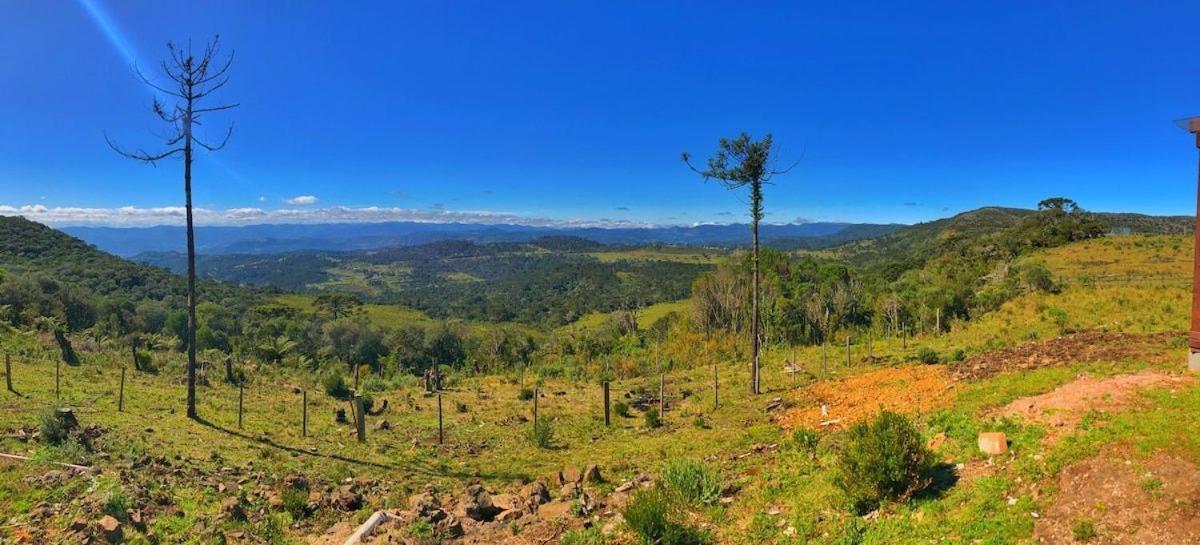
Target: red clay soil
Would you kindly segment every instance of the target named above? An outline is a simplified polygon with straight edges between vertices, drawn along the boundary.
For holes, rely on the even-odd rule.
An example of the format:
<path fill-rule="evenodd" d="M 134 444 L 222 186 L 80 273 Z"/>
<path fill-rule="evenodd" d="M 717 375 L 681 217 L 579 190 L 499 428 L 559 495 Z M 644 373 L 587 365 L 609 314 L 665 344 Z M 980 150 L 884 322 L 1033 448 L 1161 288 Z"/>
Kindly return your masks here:
<path fill-rule="evenodd" d="M 1028 421 L 1039 423 L 1047 429 L 1046 442 L 1053 442 L 1062 435 L 1073 432 L 1076 426 L 1090 410 L 1109 412 L 1135 404 L 1138 392 L 1153 388 L 1175 388 L 1196 383 L 1192 376 L 1182 376 L 1149 369 L 1137 373 L 1104 378 L 1082 377 L 1045 394 L 1018 399 L 998 411 L 1000 416 L 1019 416 Z"/>
<path fill-rule="evenodd" d="M 990 377 L 1002 372 L 1086 363 L 1111 362 L 1139 359 L 1155 362 L 1171 357 L 1171 344 L 1182 338 L 1182 333 L 1137 334 L 1095 331 L 1088 331 L 1061 336 L 1057 338 L 989 352 L 951 365 L 950 372 L 955 380 L 975 380 Z"/>
<path fill-rule="evenodd" d="M 858 422 L 871 419 L 882 409 L 909 414 L 923 413 L 950 404 L 956 395 L 955 387 L 942 366 L 929 365 L 889 368 L 832 381 L 820 382 L 796 393 L 794 399 L 800 407 L 786 411 L 776 417 L 776 421 L 787 430 L 802 427 L 817 429 L 841 429 Z M 821 405 L 827 406 L 827 414 L 822 414 Z"/>
<path fill-rule="evenodd" d="M 1200 470 L 1191 462 L 1164 453 L 1142 460 L 1125 457 L 1118 453 L 1087 460 L 1065 468 L 1058 477 L 1058 489 L 1052 502 L 1040 516 L 1035 526 L 1034 538 L 1041 544 L 1079 544 L 1086 535 L 1084 528 L 1089 521 L 1094 529 L 1094 536 L 1087 539 L 1086 543 L 1106 545 L 1195 544 L 1200 541 Z"/>

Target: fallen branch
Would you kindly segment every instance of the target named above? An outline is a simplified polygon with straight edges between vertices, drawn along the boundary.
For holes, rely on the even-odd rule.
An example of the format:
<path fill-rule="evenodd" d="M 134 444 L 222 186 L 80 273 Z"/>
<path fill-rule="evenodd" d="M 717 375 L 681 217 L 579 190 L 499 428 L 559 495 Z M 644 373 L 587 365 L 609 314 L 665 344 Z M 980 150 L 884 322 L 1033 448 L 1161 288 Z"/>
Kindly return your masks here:
<path fill-rule="evenodd" d="M 362 543 L 363 538 L 373 533 L 376 527 L 381 523 L 387 520 L 388 516 L 385 511 L 377 511 L 369 517 L 344 543 L 344 545 L 358 545 Z"/>
<path fill-rule="evenodd" d="M 50 463 L 61 466 L 86 471 L 91 469 L 91 467 L 72 464 L 57 462 L 50 462 Z M 24 461 L 30 461 L 31 458 L 14 454 L 0 453 L 0 458 L 14 459 Z"/>

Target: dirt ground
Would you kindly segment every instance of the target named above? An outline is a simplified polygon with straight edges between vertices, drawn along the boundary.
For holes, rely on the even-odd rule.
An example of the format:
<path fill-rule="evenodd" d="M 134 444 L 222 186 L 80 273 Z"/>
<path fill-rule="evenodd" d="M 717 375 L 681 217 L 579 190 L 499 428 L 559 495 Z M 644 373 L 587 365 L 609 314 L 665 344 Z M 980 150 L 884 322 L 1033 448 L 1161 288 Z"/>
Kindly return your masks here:
<path fill-rule="evenodd" d="M 1137 334 L 1094 331 L 1087 331 L 989 352 L 951 365 L 950 372 L 955 380 L 975 380 L 990 377 L 1005 371 L 1024 370 L 1081 363 L 1112 362 L 1138 358 L 1154 363 L 1172 357 L 1170 345 L 1182 337 L 1182 333 Z"/>
<path fill-rule="evenodd" d="M 1042 424 L 1047 430 L 1046 442 L 1052 443 L 1065 434 L 1071 433 L 1089 411 L 1109 412 L 1126 407 L 1135 402 L 1138 392 L 1151 388 L 1175 388 L 1194 383 L 1194 378 L 1149 369 L 1133 374 L 1104 378 L 1082 377 L 1045 394 L 1018 399 L 998 411 L 999 416 L 1020 416 L 1026 420 Z"/>
<path fill-rule="evenodd" d="M 889 368 L 833 381 L 821 382 L 794 394 L 793 400 L 800 406 L 781 413 L 775 420 L 787 430 L 801 426 L 816 429 L 844 428 L 858 422 L 872 418 L 882 409 L 909 414 L 923 413 L 950 404 L 956 395 L 955 386 L 943 366 L 930 365 Z M 827 411 L 821 412 L 823 404 Z"/>
<path fill-rule="evenodd" d="M 1039 518 L 1035 527 L 1035 539 L 1041 544 L 1071 544 L 1084 542 L 1104 545 L 1193 544 L 1200 543 L 1200 480 L 1200 470 L 1191 462 L 1162 453 L 1148 459 L 1138 459 L 1115 452 L 1108 455 L 1080 462 L 1065 469 L 1058 477 L 1058 489 L 1053 502 Z"/>

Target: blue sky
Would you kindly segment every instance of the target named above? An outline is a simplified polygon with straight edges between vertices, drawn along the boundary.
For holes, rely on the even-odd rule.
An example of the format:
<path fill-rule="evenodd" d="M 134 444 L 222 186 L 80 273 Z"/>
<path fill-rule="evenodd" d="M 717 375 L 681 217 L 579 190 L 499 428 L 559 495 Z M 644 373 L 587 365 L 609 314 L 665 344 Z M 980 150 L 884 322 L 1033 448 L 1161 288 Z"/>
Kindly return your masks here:
<path fill-rule="evenodd" d="M 784 159 L 802 159 L 796 169 L 767 190 L 768 221 L 916 222 L 983 205 L 1032 206 L 1045 195 L 1068 195 L 1090 209 L 1185 215 L 1194 211 L 1196 154 L 1192 141 L 1171 120 L 1200 112 L 1200 65 L 1195 28 L 1200 2 L 991 2 L 429 2 L 349 3 L 216 1 L 201 4 L 159 1 L 61 0 L 7 3 L 0 12 L 0 213 L 18 212 L 53 223 L 175 223 L 182 196 L 179 162 L 152 168 L 119 158 L 104 144 L 103 131 L 130 147 L 155 145 L 149 93 L 131 73 L 130 61 L 151 67 L 165 52 L 165 41 L 200 43 L 216 32 L 237 57 L 222 98 L 243 104 L 226 117 L 238 125 L 228 149 L 197 161 L 195 198 L 203 222 L 372 219 L 676 224 L 745 221 L 745 198 L 699 180 L 678 162 L 680 150 L 706 156 L 721 135 L 773 132 Z M 288 204 L 297 196 L 316 197 L 309 205 Z"/>

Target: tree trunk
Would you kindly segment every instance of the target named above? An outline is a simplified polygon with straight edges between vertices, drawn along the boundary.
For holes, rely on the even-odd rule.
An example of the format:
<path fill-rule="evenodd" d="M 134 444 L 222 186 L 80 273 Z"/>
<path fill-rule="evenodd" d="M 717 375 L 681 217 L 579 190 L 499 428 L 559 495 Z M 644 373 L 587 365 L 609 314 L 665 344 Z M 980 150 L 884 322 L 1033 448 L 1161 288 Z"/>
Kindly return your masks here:
<path fill-rule="evenodd" d="M 759 298 L 760 294 L 759 259 L 759 212 L 761 208 L 761 199 L 756 190 L 752 196 L 754 212 L 752 216 L 752 309 L 751 325 L 752 347 L 751 394 L 760 394 L 760 337 Z"/>
<path fill-rule="evenodd" d="M 186 413 L 188 418 L 197 420 L 196 399 L 196 293 L 195 249 L 191 186 L 192 149 L 192 103 L 189 99 L 184 120 L 184 153 L 185 171 L 184 175 L 185 189 L 186 228 L 187 248 L 188 323 L 187 330 L 187 404 Z"/>

